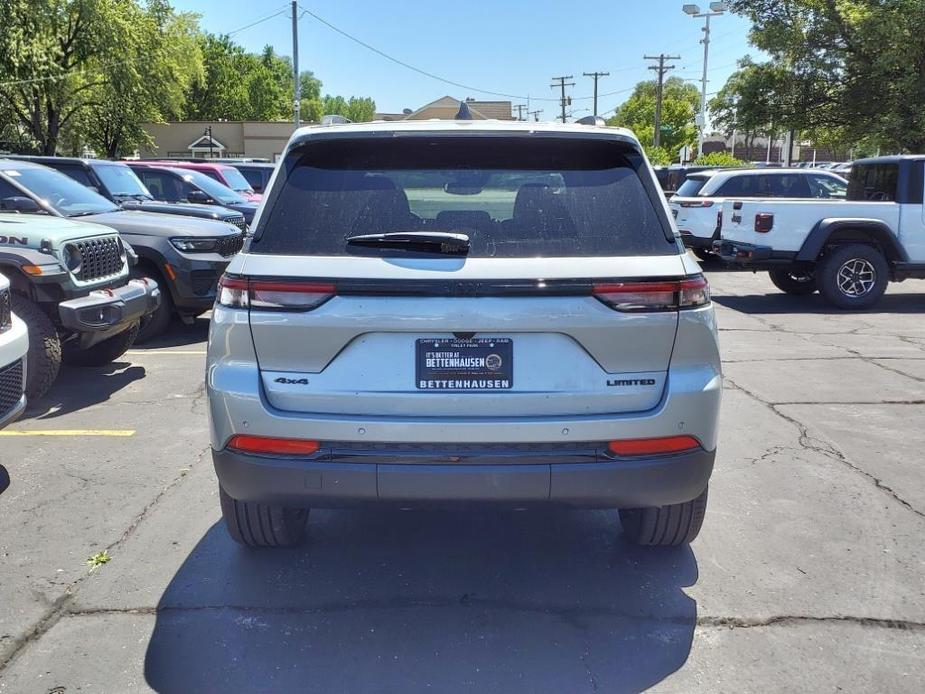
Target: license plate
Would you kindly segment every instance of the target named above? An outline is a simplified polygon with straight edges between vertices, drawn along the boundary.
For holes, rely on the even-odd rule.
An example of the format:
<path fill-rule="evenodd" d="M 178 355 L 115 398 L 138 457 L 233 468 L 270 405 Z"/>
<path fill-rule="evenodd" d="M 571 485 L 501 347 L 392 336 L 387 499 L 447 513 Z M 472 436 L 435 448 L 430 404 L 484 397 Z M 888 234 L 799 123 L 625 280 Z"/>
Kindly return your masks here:
<path fill-rule="evenodd" d="M 511 338 L 489 338 L 455 339 L 417 339 L 416 344 L 416 388 L 420 390 L 437 391 L 472 391 L 505 390 L 513 387 L 513 346 Z"/>

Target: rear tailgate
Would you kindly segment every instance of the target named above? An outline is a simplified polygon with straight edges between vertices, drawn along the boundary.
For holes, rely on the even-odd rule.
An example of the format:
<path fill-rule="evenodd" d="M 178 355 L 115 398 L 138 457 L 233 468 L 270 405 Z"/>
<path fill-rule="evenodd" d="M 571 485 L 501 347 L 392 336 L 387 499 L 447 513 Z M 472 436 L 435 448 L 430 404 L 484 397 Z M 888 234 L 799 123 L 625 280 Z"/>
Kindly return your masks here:
<path fill-rule="evenodd" d="M 580 415 L 646 411 L 656 406 L 663 394 L 679 313 L 622 313 L 590 295 L 593 278 L 638 275 L 638 264 L 631 259 L 570 259 L 558 269 L 569 277 L 557 279 L 554 259 L 546 259 L 541 270 L 518 276 L 514 263 L 488 259 L 424 261 L 406 260 L 399 269 L 387 259 L 355 259 L 349 265 L 339 258 L 250 258 L 246 269 L 251 277 L 270 270 L 275 278 L 285 278 L 287 265 L 318 279 L 335 279 L 337 294 L 315 310 L 293 314 L 250 309 L 250 322 L 266 396 L 271 406 L 288 411 L 357 415 L 444 416 L 468 417 L 495 416 Z M 645 259 L 646 265 L 669 279 L 685 274 L 679 255 Z M 461 362 L 435 362 L 444 357 L 469 360 L 476 368 L 439 368 Z M 477 361 L 495 354 L 496 372 L 478 367 Z M 468 352 L 458 339 L 481 342 L 486 348 Z M 507 296 L 510 287 L 522 287 Z"/>

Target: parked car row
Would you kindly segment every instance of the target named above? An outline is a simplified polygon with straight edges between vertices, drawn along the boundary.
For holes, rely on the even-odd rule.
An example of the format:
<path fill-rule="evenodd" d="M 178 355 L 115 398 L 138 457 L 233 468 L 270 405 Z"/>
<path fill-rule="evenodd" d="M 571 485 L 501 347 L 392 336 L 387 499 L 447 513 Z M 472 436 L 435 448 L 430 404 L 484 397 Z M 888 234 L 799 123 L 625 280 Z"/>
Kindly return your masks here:
<path fill-rule="evenodd" d="M 714 254 L 730 268 L 754 271 L 768 271 L 773 284 L 790 295 L 810 295 L 817 291 L 834 307 L 849 310 L 869 309 L 879 301 L 891 281 L 925 277 L 925 219 L 922 206 L 925 199 L 925 155 L 903 155 L 854 160 L 846 180 L 830 169 L 815 168 L 714 171 L 692 175 L 669 202 L 684 243 L 703 259 Z"/>

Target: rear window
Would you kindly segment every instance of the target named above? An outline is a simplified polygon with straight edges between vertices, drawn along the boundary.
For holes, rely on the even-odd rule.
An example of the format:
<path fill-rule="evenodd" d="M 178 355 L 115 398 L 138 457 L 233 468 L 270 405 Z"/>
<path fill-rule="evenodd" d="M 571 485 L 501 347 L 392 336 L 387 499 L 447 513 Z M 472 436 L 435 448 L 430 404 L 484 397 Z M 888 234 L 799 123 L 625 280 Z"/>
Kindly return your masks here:
<path fill-rule="evenodd" d="M 709 177 L 701 177 L 688 177 L 676 192 L 679 197 L 697 197 L 701 190 L 709 179 Z"/>
<path fill-rule="evenodd" d="M 653 183 L 639 178 L 647 172 L 642 158 L 618 142 L 515 138 L 401 138 L 318 142 L 288 155 L 282 167 L 289 172 L 284 182 L 279 178 L 262 217 L 251 250 L 257 253 L 333 255 L 372 254 L 347 244 L 347 237 L 377 233 L 441 231 L 466 234 L 470 240 L 469 257 L 534 257 L 650 255 L 678 253 L 667 221 L 653 202 L 659 194 Z M 376 249 L 375 255 L 402 255 L 403 251 Z"/>
<path fill-rule="evenodd" d="M 855 164 L 850 174 L 847 196 L 847 200 L 858 201 L 895 201 L 896 199 L 899 176 L 899 164 Z"/>

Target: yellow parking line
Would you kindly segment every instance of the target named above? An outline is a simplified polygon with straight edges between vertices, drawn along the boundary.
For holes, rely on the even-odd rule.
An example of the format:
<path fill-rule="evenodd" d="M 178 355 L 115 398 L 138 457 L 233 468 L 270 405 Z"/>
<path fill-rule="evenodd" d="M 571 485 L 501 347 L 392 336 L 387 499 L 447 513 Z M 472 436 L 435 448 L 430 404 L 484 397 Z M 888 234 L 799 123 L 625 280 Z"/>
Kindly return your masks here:
<path fill-rule="evenodd" d="M 174 355 L 205 355 L 208 353 L 204 350 L 167 350 L 169 349 L 159 350 L 127 350 L 125 354 L 134 355 L 148 355 L 152 354 L 157 355 L 163 354 Z"/>
<path fill-rule="evenodd" d="M 7 430 L 0 431 L 0 437 L 20 437 L 43 436 L 61 437 L 74 436 L 113 437 L 130 437 L 135 435 L 136 430 L 101 430 L 87 429 L 65 430 Z"/>

